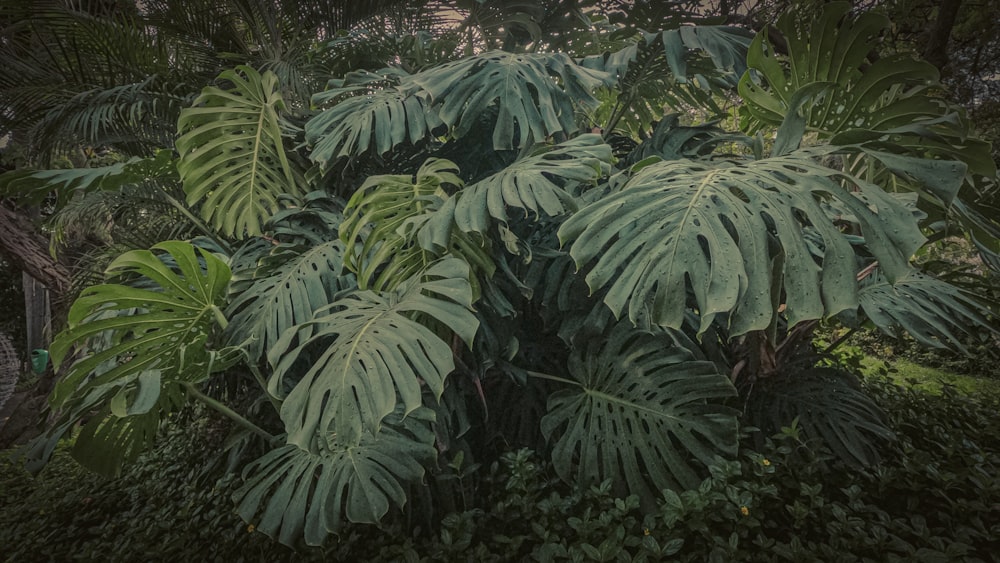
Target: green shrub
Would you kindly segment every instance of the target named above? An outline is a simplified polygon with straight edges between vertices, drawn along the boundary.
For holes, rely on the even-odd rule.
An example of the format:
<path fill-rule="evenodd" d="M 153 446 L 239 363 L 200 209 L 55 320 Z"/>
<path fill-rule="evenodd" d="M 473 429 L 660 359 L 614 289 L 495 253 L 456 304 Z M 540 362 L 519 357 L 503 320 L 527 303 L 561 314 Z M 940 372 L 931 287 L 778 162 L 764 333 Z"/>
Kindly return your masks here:
<path fill-rule="evenodd" d="M 1000 551 L 1000 405 L 995 397 L 960 395 L 947 389 L 940 395 L 894 385 L 884 378 L 866 381 L 866 388 L 885 411 L 899 438 L 885 448 L 882 465 L 869 469 L 853 468 L 836 459 L 822 443 L 804 439 L 794 425 L 766 441 L 760 451 L 750 449 L 753 428 L 743 438 L 739 461 L 719 460 L 698 488 L 677 494 L 667 490 L 645 516 L 637 497 L 615 498 L 609 483 L 574 491 L 558 478 L 550 465 L 528 450 L 505 453 L 480 484 L 481 506 L 445 516 L 438 526 L 395 519 L 381 527 L 349 526 L 324 548 L 289 549 L 248 528 L 233 511 L 232 497 L 240 478 L 204 472 L 205 459 L 217 453 L 224 434 L 218 422 L 197 411 L 174 417 L 154 451 L 138 460 L 119 480 L 106 480 L 77 467 L 62 449 L 37 481 L 7 460 L 0 462 L 0 540 L 7 561 L 167 561 L 653 561 L 667 559 L 679 561 L 992 561 Z"/>

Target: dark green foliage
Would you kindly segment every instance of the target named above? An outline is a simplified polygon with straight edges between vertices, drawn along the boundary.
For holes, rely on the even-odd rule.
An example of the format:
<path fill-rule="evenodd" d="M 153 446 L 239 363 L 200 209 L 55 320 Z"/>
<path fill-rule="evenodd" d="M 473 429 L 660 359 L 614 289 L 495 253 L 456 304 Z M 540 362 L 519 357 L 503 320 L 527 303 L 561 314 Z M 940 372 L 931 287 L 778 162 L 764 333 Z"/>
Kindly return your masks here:
<path fill-rule="evenodd" d="M 821 324 L 839 330 L 865 324 L 960 348 L 968 332 L 991 329 L 993 310 L 912 259 L 941 238 L 934 230 L 960 228 L 993 245 L 1000 231 L 963 193 L 992 181 L 995 170 L 958 109 L 943 102 L 931 66 L 898 54 L 868 61 L 888 21 L 839 3 L 781 19 L 782 53 L 768 37 L 730 27 L 669 25 L 638 34 L 600 19 L 558 49 L 541 41 L 553 9 L 591 19 L 557 1 L 526 12 L 520 0 L 469 1 L 457 33 L 435 46 L 432 33 L 409 43 L 414 57 L 388 49 L 384 69 L 329 73 L 328 58 L 351 43 L 286 2 L 234 0 L 223 13 L 188 0 L 183 4 L 226 16 L 218 30 L 203 29 L 155 2 L 149 12 L 192 27 L 193 36 L 147 24 L 178 61 L 203 48 L 207 62 L 176 88 L 187 96 L 167 152 L 149 179 L 180 214 L 210 240 L 161 242 L 113 261 L 105 283 L 82 292 L 53 348 L 54 360 L 73 359 L 50 402 L 63 413 L 35 450 L 39 462 L 84 418 L 74 451 L 78 459 L 112 476 L 154 443 L 157 427 L 186 400 L 197 400 L 234 421 L 257 460 L 236 459 L 243 482 L 234 498 L 247 524 L 288 546 L 323 546 L 353 560 L 408 558 L 411 547 L 433 559 L 523 556 L 615 559 L 616 546 L 655 557 L 736 558 L 752 536 L 718 528 L 751 520 L 754 482 L 738 460 L 739 423 L 764 426 L 763 436 L 797 422 L 803 443 L 822 438 L 841 461 L 807 458 L 839 476 L 852 464 L 872 470 L 889 433 L 875 404 L 852 381 L 817 362 L 809 340 Z M 546 524 L 523 531 L 480 509 L 512 500 L 485 469 L 513 444 L 531 445 L 566 485 L 539 489 L 555 495 L 548 509 L 534 496 L 516 522 Z M 22 196 L 70 187 L 89 197 L 99 186 L 145 186 L 130 177 L 136 165 L 123 162 L 104 171 L 20 171 L 0 178 Z M 605 490 L 636 496 L 667 544 L 634 536 L 634 501 L 615 503 Z M 774 552 L 798 556 L 780 509 Z M 379 543 L 360 523 L 414 539 L 410 547 Z M 711 518 L 712 512 L 724 500 L 743 508 L 734 520 Z M 72 225 L 78 212 L 68 205 L 61 216 Z M 211 69 L 223 57 L 237 69 Z M 724 131 L 741 116 L 743 132 Z M 744 101 L 730 105 L 738 83 Z M 187 205 L 166 196 L 185 191 Z M 240 387 L 254 376 L 256 393 Z M 331 8 L 318 0 L 302 10 Z"/>
<path fill-rule="evenodd" d="M 0 320 L 0 331 L 8 335 L 17 349 L 23 351 L 25 338 L 25 315 L 24 296 L 22 288 L 22 274 L 0 258 Z"/>
<path fill-rule="evenodd" d="M 997 400 L 951 394 L 935 396 L 875 380 L 865 384 L 898 434 L 877 470 L 855 470 L 841 463 L 818 441 L 805 439 L 797 428 L 787 428 L 756 450 L 748 448 L 753 436 L 744 435 L 742 452 L 736 461 L 718 461 L 698 488 L 680 493 L 666 492 L 657 500 L 658 510 L 643 517 L 636 497 L 615 498 L 608 483 L 574 492 L 558 479 L 550 466 L 526 450 L 505 454 L 480 487 L 483 502 L 443 518 L 440 527 L 432 530 L 393 518 L 381 528 L 349 526 L 325 549 L 300 547 L 296 553 L 253 532 L 232 512 L 233 479 L 204 469 L 206 459 L 212 459 L 225 433 L 217 421 L 189 411 L 173 416 L 159 445 L 113 482 L 82 471 L 61 450 L 37 482 L 8 461 L 0 461 L 0 540 L 6 561 L 56 560 L 343 561 L 514 561 L 529 560 L 624 561 L 820 561 L 994 561 L 1000 550 L 1000 524 L 996 518 L 1000 497 L 1000 420 Z"/>

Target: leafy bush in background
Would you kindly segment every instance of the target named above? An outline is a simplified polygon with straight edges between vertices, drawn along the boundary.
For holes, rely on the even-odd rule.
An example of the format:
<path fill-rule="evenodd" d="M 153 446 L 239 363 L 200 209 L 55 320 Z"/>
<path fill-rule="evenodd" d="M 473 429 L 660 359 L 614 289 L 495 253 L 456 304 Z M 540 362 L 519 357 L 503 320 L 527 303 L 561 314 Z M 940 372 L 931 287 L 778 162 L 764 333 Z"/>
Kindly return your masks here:
<path fill-rule="evenodd" d="M 13 268 L 0 258 L 0 331 L 10 337 L 22 358 L 28 357 L 24 354 L 25 345 L 25 315 L 24 296 L 22 286 L 22 277 L 20 272 Z"/>

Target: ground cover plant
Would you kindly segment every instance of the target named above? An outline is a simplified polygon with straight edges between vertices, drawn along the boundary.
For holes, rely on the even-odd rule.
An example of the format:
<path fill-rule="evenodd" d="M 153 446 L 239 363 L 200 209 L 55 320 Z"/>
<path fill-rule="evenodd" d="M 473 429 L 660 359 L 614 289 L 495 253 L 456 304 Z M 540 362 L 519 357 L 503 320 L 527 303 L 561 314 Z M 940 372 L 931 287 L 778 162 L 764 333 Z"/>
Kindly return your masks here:
<path fill-rule="evenodd" d="M 639 506 L 614 504 L 623 517 L 636 509 L 672 523 L 690 502 L 715 507 L 738 477 L 758 474 L 740 458 L 741 427 L 767 437 L 789 426 L 802 448 L 764 450 L 763 455 L 805 455 L 815 439 L 855 473 L 873 475 L 892 453 L 893 426 L 850 371 L 825 361 L 812 339 L 818 327 L 873 327 L 932 346 L 962 350 L 971 334 L 993 331 L 992 312 L 974 293 L 927 268 L 913 256 L 955 232 L 966 233 L 992 265 L 1000 228 L 977 198 L 996 177 L 988 143 L 974 138 L 962 109 L 943 97 L 934 67 L 905 53 L 875 57 L 887 19 L 837 2 L 781 17 L 774 36 L 726 26 L 676 26 L 654 31 L 618 28 L 596 14 L 588 29 L 547 36 L 524 24 L 409 37 L 389 65 L 332 74 L 361 44 L 347 37 L 279 33 L 315 16 L 280 4 L 254 4 L 278 48 L 222 71 L 191 100 L 142 81 L 134 106 L 69 118 L 67 105 L 49 108 L 29 132 L 40 147 L 53 142 L 53 130 L 99 136 L 124 157 L 104 168 L 14 171 L 0 177 L 1 188 L 26 200 L 48 198 L 62 229 L 108 193 L 138 203 L 122 213 L 161 214 L 157 232 L 185 234 L 114 256 L 101 283 L 84 288 L 68 311 L 68 326 L 53 342 L 52 358 L 64 370 L 49 401 L 55 420 L 22 456 L 39 472 L 76 426 L 71 455 L 88 469 L 113 477 L 155 445 L 159 427 L 190 402 L 200 403 L 234 422 L 225 447 L 240 477 L 231 496 L 245 524 L 289 546 L 323 546 L 350 523 L 396 525 L 409 530 L 474 524 L 488 468 L 504 452 L 528 446 L 573 490 L 640 499 Z M 201 64 L 203 42 L 140 35 L 155 64 L 155 49 L 173 49 L 173 60 Z M 909 521 L 923 548 L 961 556 L 935 539 L 949 536 Z M 792 537 L 760 542 L 794 559 L 813 548 Z M 988 539 L 988 525 L 972 523 L 959 542 L 974 554 Z M 176 108 L 176 131 L 128 129 L 152 118 Z M 800 489 L 802 507 L 789 509 L 798 527 L 815 516 L 812 489 Z M 703 548 L 729 557 L 756 536 L 714 535 L 730 543 Z M 90 20 L 54 10 L 83 42 Z M 872 547 L 914 556 L 888 537 L 871 537 Z M 107 32 L 136 31 L 130 20 L 109 18 Z M 477 3 L 481 18 L 505 16 L 499 5 Z M 154 3 L 147 9 L 162 22 L 172 8 Z M 604 558 L 602 543 L 577 548 Z M 848 512 L 829 516 L 852 527 Z M 130 98 L 89 93 L 103 102 Z M 673 550 L 678 536 L 655 548 Z"/>
<path fill-rule="evenodd" d="M 70 458 L 65 444 L 37 479 L 6 459 L 0 464 L 0 499 L 5 507 L 0 519 L 5 562 L 39 559 L 124 561 L 142 557 L 149 560 L 260 561 L 508 561 L 512 560 L 643 561 L 669 560 L 691 561 L 996 561 L 1000 491 L 995 475 L 1000 468 L 996 395 L 937 394 L 893 384 L 883 376 L 866 379 L 866 388 L 887 415 L 887 423 L 899 438 L 887 448 L 878 470 L 859 470 L 837 459 L 828 448 L 790 427 L 767 441 L 745 433 L 735 460 L 717 460 L 698 488 L 676 494 L 666 491 L 657 497 L 656 510 L 644 514 L 636 497 L 618 498 L 606 483 L 580 490 L 563 483 L 542 455 L 525 450 L 507 453 L 485 472 L 478 504 L 445 516 L 435 529 L 412 530 L 396 519 L 381 526 L 347 525 L 338 540 L 321 549 L 298 545 L 296 551 L 271 541 L 234 514 L 230 495 L 240 486 L 234 475 L 223 476 L 223 466 L 206 470 L 205 460 L 218 453 L 228 423 L 199 409 L 186 410 L 167 424 L 154 449 L 124 470 L 121 479 L 107 480 L 82 468 Z"/>

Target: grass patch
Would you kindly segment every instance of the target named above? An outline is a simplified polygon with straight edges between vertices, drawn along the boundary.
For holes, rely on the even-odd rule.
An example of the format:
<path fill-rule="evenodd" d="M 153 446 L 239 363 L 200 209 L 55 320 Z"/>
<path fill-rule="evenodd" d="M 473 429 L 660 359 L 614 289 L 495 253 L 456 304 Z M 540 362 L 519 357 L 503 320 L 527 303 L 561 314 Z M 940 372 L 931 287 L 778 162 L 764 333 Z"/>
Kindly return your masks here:
<path fill-rule="evenodd" d="M 949 387 L 966 394 L 1000 395 L 1000 381 L 989 378 L 983 378 L 959 374 L 932 367 L 923 366 L 908 360 L 900 358 L 889 360 L 883 360 L 866 354 L 861 360 L 862 373 L 869 376 L 884 372 L 892 382 L 897 384 L 920 389 L 935 395 L 940 395 L 943 388 Z"/>

